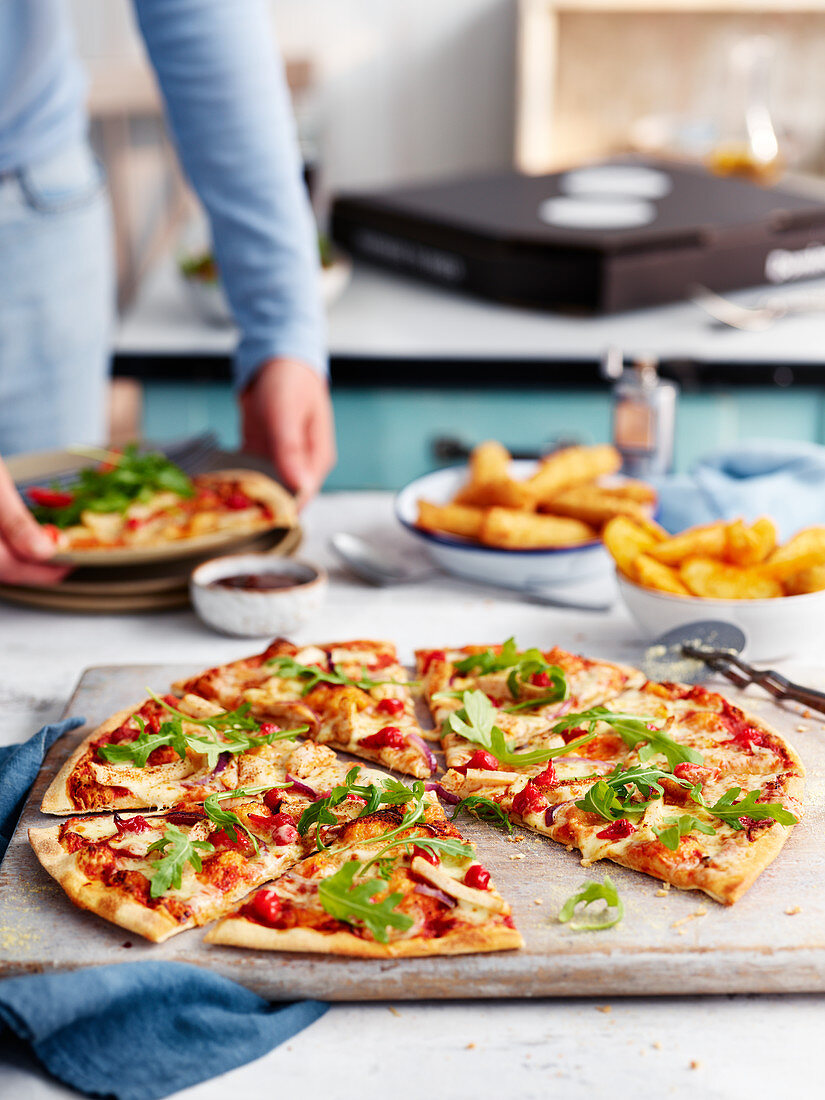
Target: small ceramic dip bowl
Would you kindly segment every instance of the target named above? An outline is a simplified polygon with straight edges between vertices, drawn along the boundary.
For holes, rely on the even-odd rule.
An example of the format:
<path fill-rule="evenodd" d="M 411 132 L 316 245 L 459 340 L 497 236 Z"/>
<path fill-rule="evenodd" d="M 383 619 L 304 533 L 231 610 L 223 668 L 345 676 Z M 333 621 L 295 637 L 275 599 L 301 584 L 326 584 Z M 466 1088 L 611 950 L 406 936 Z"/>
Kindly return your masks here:
<path fill-rule="evenodd" d="M 321 607 L 326 597 L 328 578 L 324 570 L 304 562 L 262 554 L 237 554 L 209 560 L 196 567 L 190 578 L 190 594 L 193 605 L 200 619 L 217 631 L 236 636 L 258 637 L 290 633 L 305 624 Z"/>

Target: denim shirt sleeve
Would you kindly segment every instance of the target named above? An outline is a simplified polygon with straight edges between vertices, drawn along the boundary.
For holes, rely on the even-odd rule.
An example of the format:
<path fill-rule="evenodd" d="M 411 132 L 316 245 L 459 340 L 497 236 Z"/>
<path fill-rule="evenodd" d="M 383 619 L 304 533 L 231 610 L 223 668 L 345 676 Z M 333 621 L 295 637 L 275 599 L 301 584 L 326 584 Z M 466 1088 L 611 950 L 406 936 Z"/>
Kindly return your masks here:
<path fill-rule="evenodd" d="M 304 185 L 291 108 L 282 65 L 274 46 L 267 0 L 133 0 L 138 20 L 162 89 L 183 166 L 209 215 L 216 257 L 241 336 L 235 359 L 235 380 L 242 389 L 265 359 L 286 355 L 306 362 L 322 375 L 326 370 L 322 312 L 318 281 L 318 254 L 314 224 Z"/>

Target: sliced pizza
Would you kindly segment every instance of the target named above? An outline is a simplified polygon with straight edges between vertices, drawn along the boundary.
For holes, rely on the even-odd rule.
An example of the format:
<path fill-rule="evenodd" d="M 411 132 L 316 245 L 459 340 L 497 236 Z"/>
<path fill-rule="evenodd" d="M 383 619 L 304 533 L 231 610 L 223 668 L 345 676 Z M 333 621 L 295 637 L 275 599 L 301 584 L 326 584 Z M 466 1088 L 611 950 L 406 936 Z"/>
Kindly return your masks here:
<path fill-rule="evenodd" d="M 636 669 L 574 655 L 556 647 L 546 651 L 535 648 L 520 650 L 511 637 L 504 644 L 489 646 L 467 646 L 456 650 L 417 650 L 418 673 L 435 722 L 441 729 L 441 737 L 448 766 L 462 765 L 475 750 L 475 746 L 458 732 L 459 725 L 448 720 L 461 709 L 464 692 L 481 691 L 496 708 L 496 723 L 510 740 L 522 747 L 544 742 L 555 721 L 567 713 L 582 711 L 645 681 L 643 674 Z"/>
<path fill-rule="evenodd" d="M 712 692 L 675 685 L 646 684 L 643 690 L 559 719 L 541 747 L 520 751 L 496 724 L 497 712 L 482 692 L 466 692 L 457 716 L 467 738 L 479 746 L 465 763 L 449 770 L 439 787 L 450 801 L 466 800 L 466 809 L 494 818 L 497 813 L 582 852 L 584 866 L 604 857 L 682 888 L 699 890 L 728 905 L 741 896 L 778 853 L 799 817 L 805 769 L 793 749 L 774 731 Z"/>
<path fill-rule="evenodd" d="M 284 639 L 277 639 L 262 653 L 212 669 L 174 686 L 178 690 L 195 694 L 230 709 L 249 703 L 252 714 L 263 720 L 308 725 L 307 737 L 413 776 L 430 777 L 437 765 L 416 717 L 407 674 L 392 643 L 361 640 L 300 647 Z"/>
<path fill-rule="evenodd" d="M 409 804 L 388 806 L 338 828 L 329 846 L 314 853 L 271 884 L 259 890 L 206 934 L 207 942 L 278 951 L 306 951 L 362 957 L 387 958 L 495 951 L 523 947 L 523 940 L 514 925 L 509 907 L 497 892 L 486 869 L 476 860 L 473 848 L 445 818 L 441 809 L 419 782 L 420 791 Z"/>
<path fill-rule="evenodd" d="M 113 716 L 85 738 L 65 763 L 45 793 L 41 808 L 43 812 L 57 814 L 75 813 L 79 810 L 118 810 L 167 807 L 203 801 L 209 794 L 238 787 L 238 755 L 261 745 L 295 740 L 298 730 L 284 730 L 271 723 L 260 723 L 248 715 L 249 706 L 229 712 L 195 695 L 186 695 L 182 700 L 170 695 L 150 698 Z"/>
<path fill-rule="evenodd" d="M 328 748 L 311 743 L 274 743 L 247 751 L 239 760 L 245 783 L 233 789 L 211 791 L 199 802 L 186 803 L 166 812 L 137 815 L 103 814 L 93 817 L 74 817 L 55 827 L 29 830 L 30 841 L 41 863 L 77 905 L 155 941 L 222 915 L 254 887 L 277 876 L 319 844 L 329 832 L 378 805 L 406 803 L 413 797 L 408 786 L 381 773 L 343 762 Z"/>

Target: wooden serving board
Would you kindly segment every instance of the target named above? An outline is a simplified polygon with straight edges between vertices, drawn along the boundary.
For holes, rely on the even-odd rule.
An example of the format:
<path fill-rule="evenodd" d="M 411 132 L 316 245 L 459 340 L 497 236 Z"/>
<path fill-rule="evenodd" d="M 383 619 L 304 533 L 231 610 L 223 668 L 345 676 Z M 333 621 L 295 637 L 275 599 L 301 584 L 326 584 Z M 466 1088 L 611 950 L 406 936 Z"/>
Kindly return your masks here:
<path fill-rule="evenodd" d="M 271 999 L 314 997 L 335 1000 L 372 1000 L 825 991 L 825 728 L 821 722 L 778 707 L 753 692 L 747 695 L 746 706 L 777 727 L 798 748 L 807 768 L 806 815 L 775 862 L 736 906 L 727 909 L 695 892 L 663 891 L 660 883 L 605 861 L 583 871 L 578 855 L 524 830 L 516 830 L 517 841 L 476 821 L 461 821 L 465 834 L 477 843 L 480 859 L 489 867 L 503 896 L 509 900 L 527 945 L 522 951 L 485 955 L 382 961 L 261 952 L 205 945 L 202 930 L 187 931 L 157 946 L 75 907 L 37 862 L 27 842 L 27 828 L 56 821 L 38 812 L 42 796 L 57 769 L 90 727 L 72 732 L 52 748 L 23 813 L 0 873 L 0 976 L 145 959 L 177 960 L 210 968 Z M 66 714 L 85 715 L 92 727 L 117 710 L 144 697 L 147 684 L 160 692 L 174 679 L 197 672 L 194 666 L 104 666 L 85 671 Z M 562 903 L 587 878 L 600 878 L 607 872 L 617 885 L 625 906 L 625 919 L 612 931 L 575 933 L 555 920 Z M 742 701 L 734 689 L 724 693 Z"/>

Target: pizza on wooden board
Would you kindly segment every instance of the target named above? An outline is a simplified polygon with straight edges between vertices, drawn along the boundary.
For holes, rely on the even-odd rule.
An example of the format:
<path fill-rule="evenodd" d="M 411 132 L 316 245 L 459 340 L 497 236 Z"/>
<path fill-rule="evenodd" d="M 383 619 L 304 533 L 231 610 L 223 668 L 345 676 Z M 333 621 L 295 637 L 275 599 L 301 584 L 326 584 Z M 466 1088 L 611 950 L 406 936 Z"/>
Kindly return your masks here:
<path fill-rule="evenodd" d="M 208 670 L 175 686 L 176 690 L 192 693 L 229 709 L 248 703 L 252 714 L 267 721 L 308 724 L 307 737 L 415 777 L 427 778 L 435 771 L 436 761 L 417 719 L 406 670 L 399 662 L 395 647 L 391 642 L 361 640 L 300 647 L 284 639 L 277 639 L 260 654 Z"/>
<path fill-rule="evenodd" d="M 449 955 L 510 949 L 524 946 L 507 905 L 495 889 L 488 871 L 476 860 L 474 848 L 463 839 L 432 796 L 424 796 L 420 819 L 406 824 L 411 815 L 403 806 L 392 806 L 341 826 L 330 845 L 306 858 L 279 879 L 255 893 L 208 932 L 205 940 L 211 943 L 279 951 L 306 951 L 373 958 Z"/>

